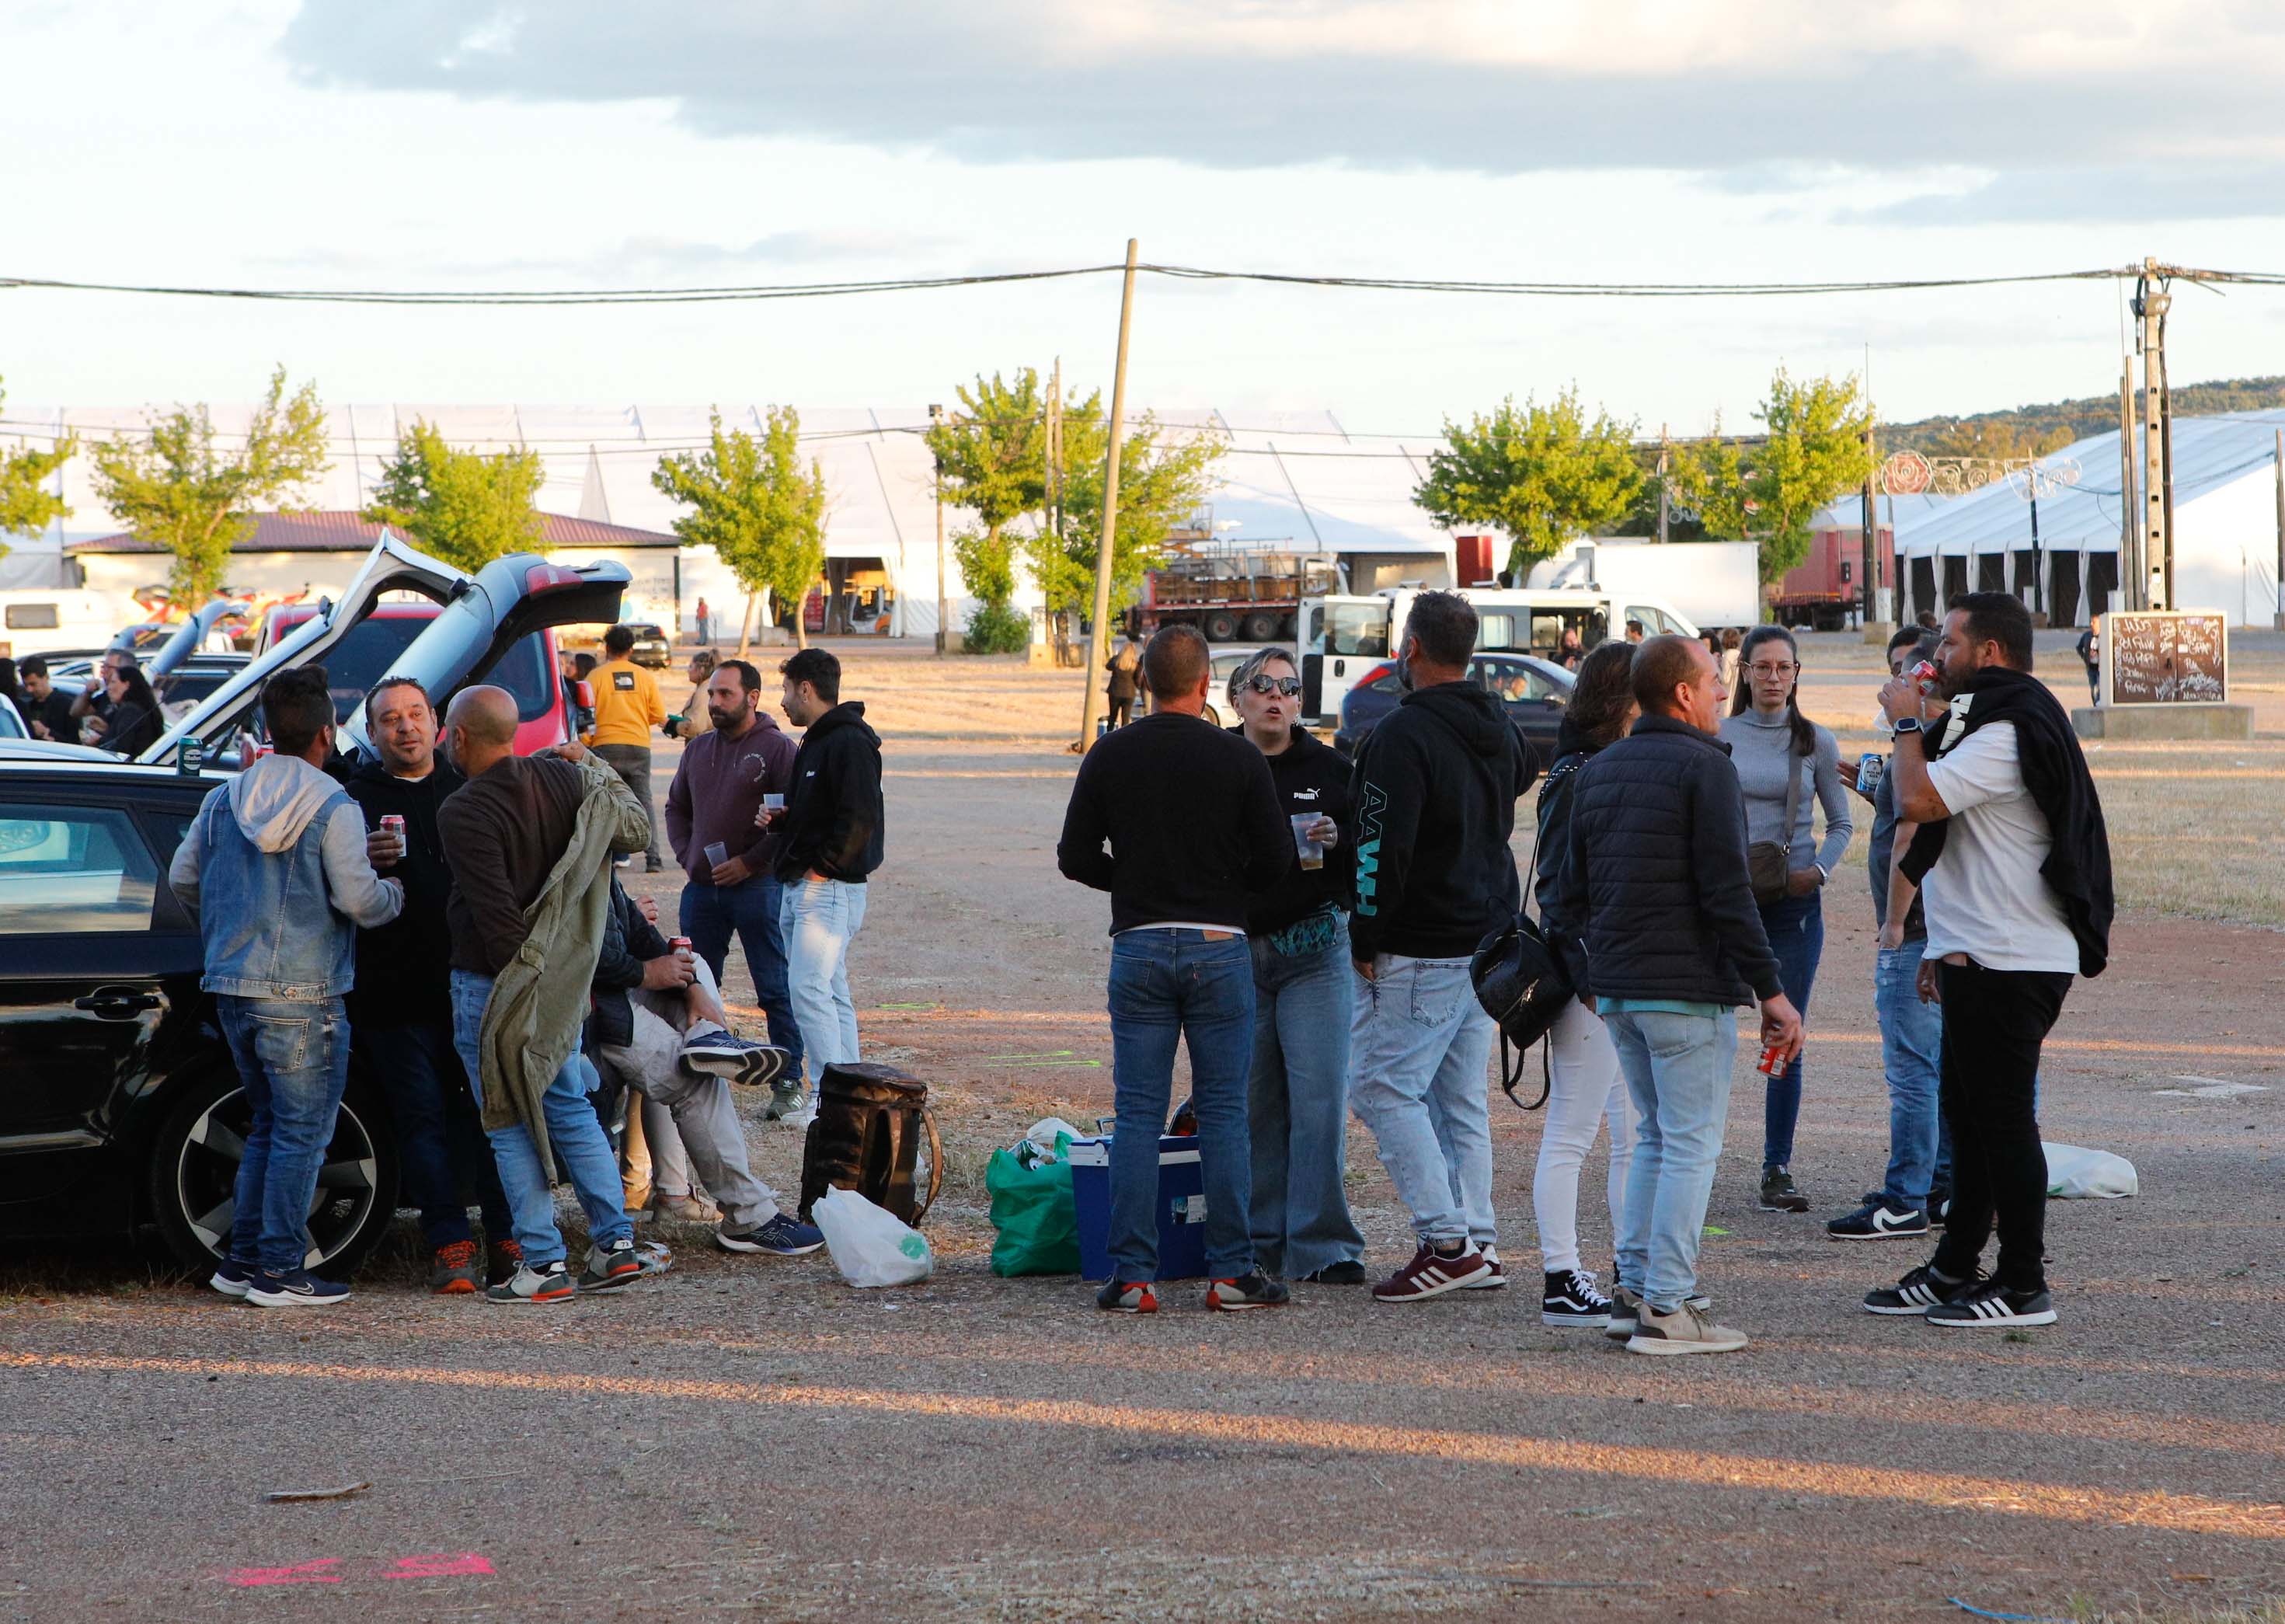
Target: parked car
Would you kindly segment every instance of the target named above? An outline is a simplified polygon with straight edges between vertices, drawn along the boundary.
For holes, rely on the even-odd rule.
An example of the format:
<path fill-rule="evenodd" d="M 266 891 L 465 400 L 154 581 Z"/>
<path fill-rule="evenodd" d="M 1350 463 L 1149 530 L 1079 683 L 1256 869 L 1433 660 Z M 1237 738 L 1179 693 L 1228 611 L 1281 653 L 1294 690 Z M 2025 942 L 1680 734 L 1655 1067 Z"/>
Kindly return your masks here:
<path fill-rule="evenodd" d="M 1547 762 L 1553 759 L 1556 737 L 1576 678 L 1568 670 L 1536 656 L 1510 654 L 1477 655 L 1470 663 L 1467 680 L 1501 695 L 1505 711 Z M 1402 701 L 1403 692 L 1394 662 L 1383 662 L 1361 676 L 1342 702 L 1334 747 L 1352 756 L 1373 726 Z"/>
<path fill-rule="evenodd" d="M 4 695 L 0 695 L 0 740 L 29 741 L 30 734 L 28 726 L 12 702 Z"/>
<path fill-rule="evenodd" d="M 630 657 L 634 663 L 652 670 L 664 670 L 670 663 L 671 644 L 667 632 L 657 624 L 648 623 L 624 623 L 634 635 L 635 640 Z"/>

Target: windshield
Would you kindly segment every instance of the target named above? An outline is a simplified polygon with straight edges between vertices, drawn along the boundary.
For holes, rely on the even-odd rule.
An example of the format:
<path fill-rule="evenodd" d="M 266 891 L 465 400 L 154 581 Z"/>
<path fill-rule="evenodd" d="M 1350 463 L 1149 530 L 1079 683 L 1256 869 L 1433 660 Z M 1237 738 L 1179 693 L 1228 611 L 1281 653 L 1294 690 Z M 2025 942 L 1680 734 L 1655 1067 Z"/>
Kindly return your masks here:
<path fill-rule="evenodd" d="M 1324 607 L 1323 652 L 1334 655 L 1385 656 L 1388 652 L 1388 605 L 1385 602 L 1368 604 L 1329 604 Z"/>
<path fill-rule="evenodd" d="M 353 629 L 323 657 L 339 722 L 346 722 L 374 683 L 390 674 L 410 644 L 433 624 L 434 616 L 370 616 Z M 485 679 L 506 689 L 517 700 L 520 720 L 530 722 L 546 715 L 554 700 L 547 674 L 544 632 L 534 632 L 516 641 Z"/>

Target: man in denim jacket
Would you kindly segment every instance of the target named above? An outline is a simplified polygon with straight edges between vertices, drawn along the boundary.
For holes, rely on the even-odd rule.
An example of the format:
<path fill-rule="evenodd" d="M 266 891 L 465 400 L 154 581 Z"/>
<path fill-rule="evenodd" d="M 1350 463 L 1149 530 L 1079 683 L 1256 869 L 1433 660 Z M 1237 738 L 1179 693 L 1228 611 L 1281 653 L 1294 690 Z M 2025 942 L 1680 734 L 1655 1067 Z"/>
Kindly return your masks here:
<path fill-rule="evenodd" d="M 208 795 L 177 850 L 169 872 L 170 887 L 200 923 L 205 953 L 201 987 L 215 994 L 219 1017 L 254 1113 L 237 1181 L 230 1251 L 209 1283 L 219 1291 L 268 1307 L 326 1306 L 348 1297 L 348 1287 L 306 1272 L 304 1224 L 345 1085 L 350 1037 L 342 1001 L 354 979 L 355 930 L 387 924 L 403 907 L 403 886 L 373 872 L 361 811 L 322 767 L 333 746 L 334 712 L 326 671 L 311 665 L 279 673 L 265 683 L 261 702 L 275 752 Z"/>

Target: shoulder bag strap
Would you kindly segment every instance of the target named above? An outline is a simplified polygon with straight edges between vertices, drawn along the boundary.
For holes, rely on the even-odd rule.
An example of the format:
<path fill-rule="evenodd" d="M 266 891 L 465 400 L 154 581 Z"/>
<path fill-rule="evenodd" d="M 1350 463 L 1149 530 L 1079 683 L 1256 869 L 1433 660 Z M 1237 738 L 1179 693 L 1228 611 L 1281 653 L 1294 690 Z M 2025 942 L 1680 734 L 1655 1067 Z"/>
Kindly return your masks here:
<path fill-rule="evenodd" d="M 1799 765 L 1805 754 L 1792 749 L 1792 741 L 1789 735 L 1786 758 L 1789 771 L 1781 847 L 1789 858 L 1799 806 L 1800 792 Z"/>

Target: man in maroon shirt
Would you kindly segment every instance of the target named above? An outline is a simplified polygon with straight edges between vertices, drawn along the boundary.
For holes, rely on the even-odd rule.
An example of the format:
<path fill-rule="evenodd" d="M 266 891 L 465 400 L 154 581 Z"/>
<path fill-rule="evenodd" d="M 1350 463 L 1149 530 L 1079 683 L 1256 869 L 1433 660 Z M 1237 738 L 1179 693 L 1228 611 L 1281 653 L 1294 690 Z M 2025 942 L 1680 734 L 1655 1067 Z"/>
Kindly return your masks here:
<path fill-rule="evenodd" d="M 733 658 L 717 666 L 705 686 L 710 730 L 690 740 L 667 795 L 666 828 L 671 849 L 689 877 L 680 899 L 680 930 L 720 984 L 734 929 L 743 945 L 758 1002 L 766 1015 L 769 1043 L 789 1051 L 791 1061 L 766 1114 L 776 1118 L 798 1105 L 805 1050 L 789 996 L 787 957 L 779 922 L 781 887 L 773 875 L 774 837 L 755 826 L 766 795 L 785 795 L 797 747 L 760 704 L 761 678 L 752 663 Z"/>

